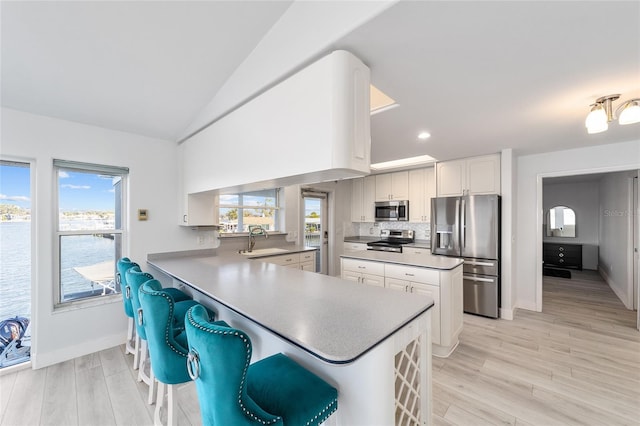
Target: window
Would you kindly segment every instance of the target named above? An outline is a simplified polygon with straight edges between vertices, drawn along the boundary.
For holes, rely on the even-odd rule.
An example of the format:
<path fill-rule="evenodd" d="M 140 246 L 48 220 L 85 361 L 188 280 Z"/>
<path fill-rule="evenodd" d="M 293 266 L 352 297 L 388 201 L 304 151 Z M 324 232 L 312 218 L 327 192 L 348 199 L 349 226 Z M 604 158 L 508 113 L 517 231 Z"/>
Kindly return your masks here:
<path fill-rule="evenodd" d="M 277 231 L 279 207 L 279 189 L 272 189 L 245 193 L 220 195 L 220 204 L 219 212 L 220 222 L 223 226 L 220 232 L 225 233 L 248 232 L 250 225 L 260 225 L 268 231 Z"/>
<path fill-rule="evenodd" d="M 57 195 L 56 263 L 57 275 L 55 296 L 57 305 L 90 298 L 102 297 L 121 292 L 115 282 L 115 261 L 122 256 L 122 247 L 125 236 L 126 188 L 127 168 L 86 164 L 59 160 L 54 160 Z"/>

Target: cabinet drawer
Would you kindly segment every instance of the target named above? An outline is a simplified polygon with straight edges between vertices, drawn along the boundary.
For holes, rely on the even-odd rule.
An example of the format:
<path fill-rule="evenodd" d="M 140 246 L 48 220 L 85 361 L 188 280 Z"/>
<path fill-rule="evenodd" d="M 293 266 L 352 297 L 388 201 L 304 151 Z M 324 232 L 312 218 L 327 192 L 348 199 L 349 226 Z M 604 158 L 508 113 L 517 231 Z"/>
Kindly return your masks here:
<path fill-rule="evenodd" d="M 363 243 L 357 243 L 345 242 L 344 241 L 343 246 L 345 252 L 354 251 L 366 251 L 368 247 L 367 244 Z"/>
<path fill-rule="evenodd" d="M 308 252 L 303 252 L 299 254 L 300 258 L 299 259 L 300 262 L 305 262 L 309 261 L 314 260 L 316 255 L 316 251 L 306 251 Z"/>
<path fill-rule="evenodd" d="M 385 272 L 385 267 L 383 263 L 377 262 L 365 261 L 353 259 L 343 259 L 342 262 L 343 269 L 345 270 L 364 273 L 382 276 L 384 276 Z"/>
<path fill-rule="evenodd" d="M 430 255 L 431 253 L 431 249 L 424 248 L 418 247 L 403 247 L 403 249 L 402 253 L 405 254 L 426 255 Z"/>
<path fill-rule="evenodd" d="M 292 254 L 273 256 L 262 258 L 261 260 L 265 262 L 281 265 L 300 264 L 300 253 L 292 253 Z"/>
<path fill-rule="evenodd" d="M 406 266 L 391 264 L 386 264 L 385 269 L 385 276 L 387 277 L 434 285 L 439 285 L 439 271 L 431 269 Z"/>

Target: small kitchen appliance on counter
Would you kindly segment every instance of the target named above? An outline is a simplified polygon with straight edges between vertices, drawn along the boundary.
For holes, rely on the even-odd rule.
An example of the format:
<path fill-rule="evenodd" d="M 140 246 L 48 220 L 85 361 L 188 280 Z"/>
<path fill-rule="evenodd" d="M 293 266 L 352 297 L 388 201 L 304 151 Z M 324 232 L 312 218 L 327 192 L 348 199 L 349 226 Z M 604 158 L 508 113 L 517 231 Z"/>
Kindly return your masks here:
<path fill-rule="evenodd" d="M 402 253 L 402 245 L 412 243 L 415 241 L 414 230 L 402 230 L 382 229 L 380 235 L 381 239 L 377 241 L 367 243 L 368 247 L 368 250 L 383 251 Z"/>

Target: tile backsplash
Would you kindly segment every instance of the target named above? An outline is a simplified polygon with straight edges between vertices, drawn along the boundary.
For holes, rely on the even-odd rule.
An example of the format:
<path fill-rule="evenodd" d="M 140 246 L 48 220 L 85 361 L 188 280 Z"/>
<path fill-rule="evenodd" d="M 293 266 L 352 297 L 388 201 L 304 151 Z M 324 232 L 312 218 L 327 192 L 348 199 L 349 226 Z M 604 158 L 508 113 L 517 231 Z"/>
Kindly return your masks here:
<path fill-rule="evenodd" d="M 372 236 L 376 237 L 379 236 L 382 229 L 407 229 L 415 231 L 415 238 L 419 240 L 430 240 L 430 223 L 393 222 L 377 222 L 373 223 L 352 223 L 352 235 L 363 236 L 363 237 Z"/>

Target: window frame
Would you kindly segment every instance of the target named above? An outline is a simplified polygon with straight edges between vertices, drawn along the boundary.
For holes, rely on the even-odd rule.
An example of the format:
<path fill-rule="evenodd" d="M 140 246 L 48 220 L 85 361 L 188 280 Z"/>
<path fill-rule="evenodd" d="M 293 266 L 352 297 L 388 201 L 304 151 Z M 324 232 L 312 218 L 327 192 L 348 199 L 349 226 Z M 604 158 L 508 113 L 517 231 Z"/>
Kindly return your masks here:
<path fill-rule="evenodd" d="M 104 295 L 96 295 L 63 301 L 61 269 L 62 253 L 62 239 L 66 236 L 101 234 L 112 234 L 120 236 L 120 245 L 122 252 L 128 245 L 128 191 L 129 171 L 128 167 L 121 167 L 54 159 L 52 168 L 53 186 L 53 238 L 53 304 L 54 310 L 65 310 L 71 308 L 111 303 L 121 300 L 121 291 L 117 287 L 113 293 Z M 115 208 L 120 210 L 120 227 L 111 229 L 71 230 L 60 230 L 60 171 L 68 171 L 93 174 L 102 174 L 120 177 L 120 200 L 115 199 Z M 114 267 L 116 254 L 114 251 Z"/>
<path fill-rule="evenodd" d="M 239 204 L 224 204 L 221 199 L 219 199 L 218 212 L 218 217 L 221 218 L 221 209 L 225 209 L 234 208 L 238 210 L 238 224 L 241 223 L 240 218 L 244 216 L 241 215 L 244 209 L 257 210 L 265 209 L 274 210 L 274 229 L 267 230 L 267 233 L 275 234 L 280 232 L 280 222 L 282 191 L 282 187 L 267 190 L 251 191 L 223 194 L 219 196 L 228 195 L 238 196 Z M 275 202 L 273 207 L 257 207 L 243 204 L 243 197 L 246 195 L 252 195 L 259 192 L 268 191 L 272 190 L 275 191 Z M 248 235 L 248 231 L 234 232 L 221 230 L 220 231 L 220 235 Z"/>

